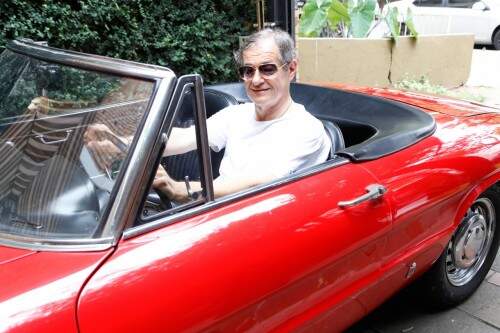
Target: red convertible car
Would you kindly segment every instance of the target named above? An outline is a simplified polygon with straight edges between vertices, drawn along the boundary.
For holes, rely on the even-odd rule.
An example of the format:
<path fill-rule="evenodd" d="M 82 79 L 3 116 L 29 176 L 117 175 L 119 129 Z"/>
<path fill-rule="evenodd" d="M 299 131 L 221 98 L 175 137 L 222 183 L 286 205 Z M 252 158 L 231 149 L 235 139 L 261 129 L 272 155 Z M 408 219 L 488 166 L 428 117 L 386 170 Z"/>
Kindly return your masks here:
<path fill-rule="evenodd" d="M 177 76 L 166 68 L 59 50 L 26 40 L 11 41 L 0 57 L 0 332 L 196 332 L 341 331 L 368 313 L 401 288 L 418 278 L 426 298 L 436 307 L 454 306 L 472 294 L 486 275 L 498 250 L 500 234 L 500 110 L 471 103 L 381 89 L 332 88 L 293 84 L 292 97 L 323 122 L 335 144 L 327 161 L 266 184 L 220 198 L 213 198 L 213 179 L 217 177 L 222 152 L 211 152 L 207 140 L 206 118 L 224 107 L 249 100 L 240 83 L 204 87 L 200 75 Z M 201 180 L 202 190 L 196 194 L 187 186 L 190 202 L 174 203 L 152 190 L 151 183 L 160 162 L 178 180 Z M 163 158 L 162 153 L 172 128 L 195 125 L 198 147 L 194 152 Z M 99 150 L 86 138 L 89 127 L 105 125 L 111 130 L 102 139 L 110 149 Z"/>

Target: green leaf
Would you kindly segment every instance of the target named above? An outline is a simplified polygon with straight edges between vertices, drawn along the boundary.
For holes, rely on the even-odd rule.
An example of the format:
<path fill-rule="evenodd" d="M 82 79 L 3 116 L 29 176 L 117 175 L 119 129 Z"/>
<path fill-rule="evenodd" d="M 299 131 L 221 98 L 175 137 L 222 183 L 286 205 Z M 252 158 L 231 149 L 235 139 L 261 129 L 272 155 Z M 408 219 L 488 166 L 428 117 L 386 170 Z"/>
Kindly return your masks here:
<path fill-rule="evenodd" d="M 299 32 L 299 36 L 314 37 L 318 36 L 322 29 L 326 26 L 327 18 L 327 11 L 331 4 L 332 0 L 317 0 L 313 1 L 308 1 L 304 7 L 304 11 L 302 15 L 300 21 Z"/>
<path fill-rule="evenodd" d="M 411 7 L 408 7 L 406 16 L 405 23 L 408 28 L 410 32 L 410 35 L 416 38 L 418 37 L 418 33 L 415 27 L 413 20 L 413 14 L 410 8 Z"/>
<path fill-rule="evenodd" d="M 390 7 L 385 18 L 387 24 L 391 33 L 391 37 L 394 39 L 400 36 L 400 25 L 398 19 L 398 11 L 397 7 Z"/>
<path fill-rule="evenodd" d="M 351 0 L 348 8 L 351 19 L 351 32 L 353 36 L 357 38 L 361 38 L 365 37 L 370 28 L 372 23 L 374 19 L 376 3 L 375 0 L 358 0 L 357 3 Z"/>
<path fill-rule="evenodd" d="M 327 18 L 329 23 L 332 28 L 335 28 L 340 22 L 344 22 L 345 26 L 346 25 L 350 24 L 350 18 L 347 7 L 342 3 L 338 0 L 333 0 L 327 14 Z"/>

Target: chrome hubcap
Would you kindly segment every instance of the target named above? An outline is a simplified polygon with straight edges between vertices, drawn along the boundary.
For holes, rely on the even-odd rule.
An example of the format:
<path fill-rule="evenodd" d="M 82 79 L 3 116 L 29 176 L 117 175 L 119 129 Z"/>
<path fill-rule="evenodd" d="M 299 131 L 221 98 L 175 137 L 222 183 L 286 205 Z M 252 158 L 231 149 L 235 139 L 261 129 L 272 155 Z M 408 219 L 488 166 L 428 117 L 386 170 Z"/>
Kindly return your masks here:
<path fill-rule="evenodd" d="M 469 268 L 475 263 L 486 241 L 486 231 L 487 227 L 486 222 L 483 216 L 475 213 L 470 219 L 465 230 L 457 235 L 453 254 L 455 263 L 458 268 Z"/>
<path fill-rule="evenodd" d="M 488 198 L 479 198 L 468 211 L 463 220 L 460 227 L 455 233 L 448 245 L 446 263 L 447 277 L 451 284 L 457 286 L 461 286 L 472 280 L 483 264 L 486 258 L 490 248 L 494 233 L 496 218 L 493 204 Z"/>

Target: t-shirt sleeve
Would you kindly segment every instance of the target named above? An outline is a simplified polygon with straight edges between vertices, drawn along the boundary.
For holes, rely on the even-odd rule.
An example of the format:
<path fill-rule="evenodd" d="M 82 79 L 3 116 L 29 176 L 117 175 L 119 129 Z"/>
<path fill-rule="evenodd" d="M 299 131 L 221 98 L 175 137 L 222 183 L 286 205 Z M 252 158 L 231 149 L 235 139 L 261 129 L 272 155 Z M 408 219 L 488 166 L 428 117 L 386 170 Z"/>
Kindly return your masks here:
<path fill-rule="evenodd" d="M 216 152 L 218 152 L 226 146 L 229 127 L 230 118 L 231 114 L 231 106 L 229 106 L 216 113 L 207 119 L 207 129 L 208 141 L 211 148 Z"/>

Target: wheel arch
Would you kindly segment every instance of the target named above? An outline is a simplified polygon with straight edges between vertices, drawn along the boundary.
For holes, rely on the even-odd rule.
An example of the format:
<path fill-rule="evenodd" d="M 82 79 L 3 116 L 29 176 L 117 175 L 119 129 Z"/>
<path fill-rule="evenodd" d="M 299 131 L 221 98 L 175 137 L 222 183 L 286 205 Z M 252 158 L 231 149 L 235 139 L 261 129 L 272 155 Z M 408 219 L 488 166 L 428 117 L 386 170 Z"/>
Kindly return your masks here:
<path fill-rule="evenodd" d="M 461 222 L 468 209 L 481 194 L 490 189 L 496 190 L 500 194 L 500 169 L 498 171 L 478 184 L 470 191 L 468 193 L 461 202 L 457 211 L 453 224 L 454 228 L 457 228 Z"/>
<path fill-rule="evenodd" d="M 494 44 L 494 37 L 497 32 L 500 31 L 500 25 L 498 25 L 493 31 L 491 37 L 491 41 L 493 46 Z"/>

